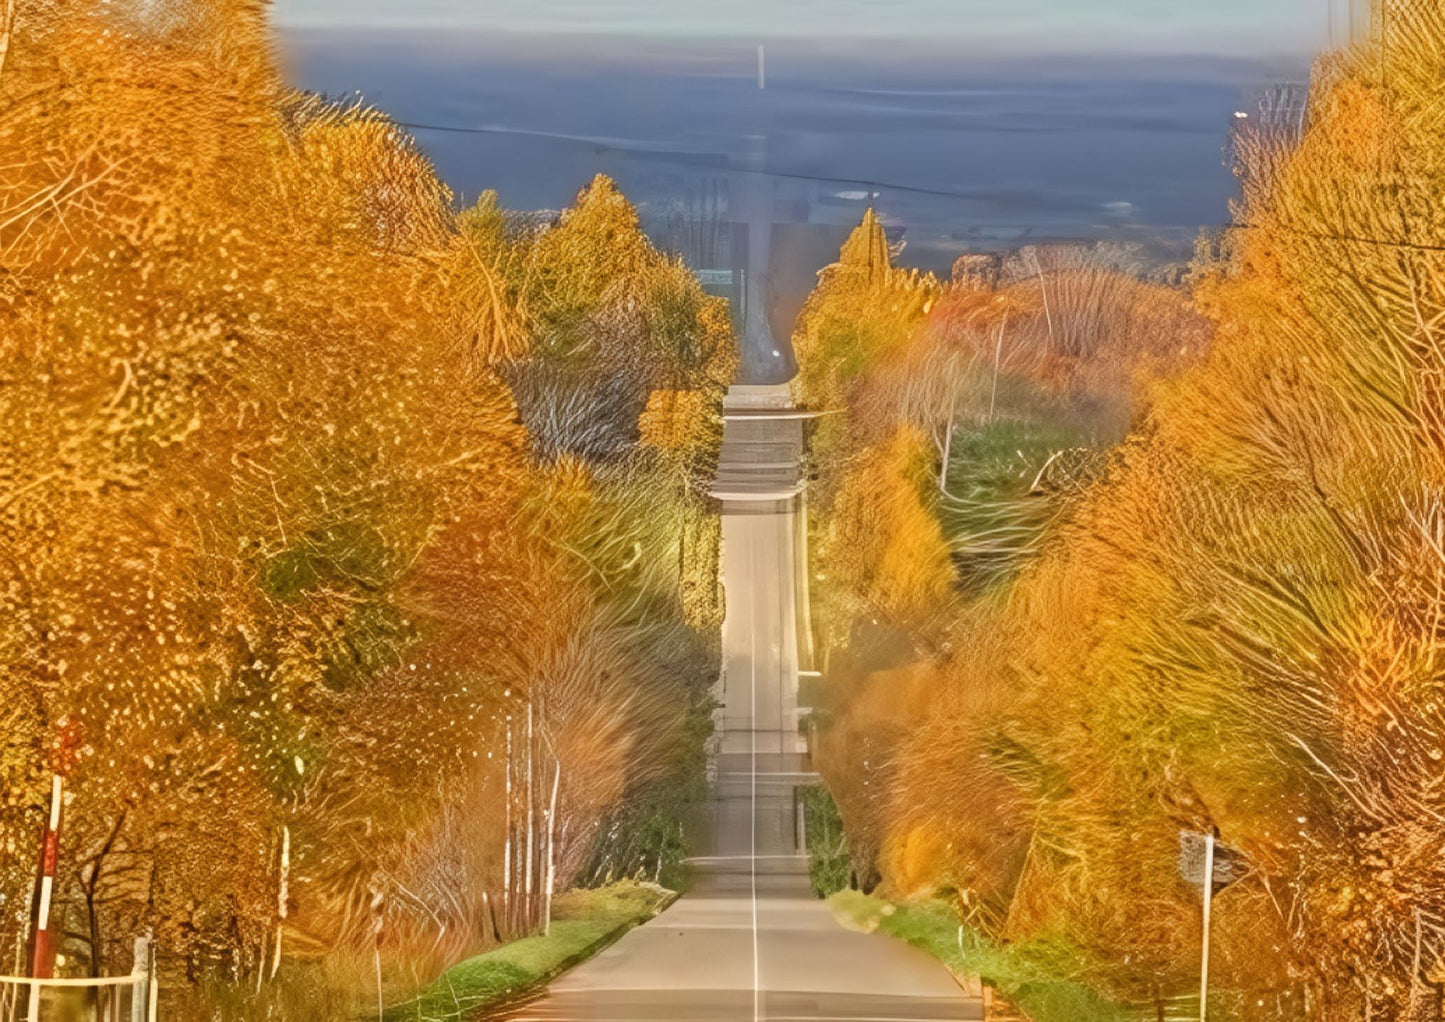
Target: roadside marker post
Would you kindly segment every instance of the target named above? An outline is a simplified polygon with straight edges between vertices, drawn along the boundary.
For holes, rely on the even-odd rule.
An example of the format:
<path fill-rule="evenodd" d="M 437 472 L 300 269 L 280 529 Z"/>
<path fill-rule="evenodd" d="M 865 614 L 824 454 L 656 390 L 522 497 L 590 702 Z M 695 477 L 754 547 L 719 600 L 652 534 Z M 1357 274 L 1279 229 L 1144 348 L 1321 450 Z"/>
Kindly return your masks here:
<path fill-rule="evenodd" d="M 1180 837 L 1179 873 L 1189 883 L 1201 889 L 1203 900 L 1199 1022 L 1207 1022 L 1207 1005 L 1213 896 L 1248 873 L 1248 865 L 1241 852 L 1218 843 L 1217 830 L 1206 833 L 1182 831 Z"/>
<path fill-rule="evenodd" d="M 33 921 L 33 943 L 31 959 L 31 977 L 37 979 L 49 979 L 52 973 L 53 947 L 49 926 L 49 920 L 58 862 L 59 836 L 63 791 L 63 779 L 59 772 L 52 775 L 52 788 L 49 813 L 42 839 L 39 868 L 39 895 L 36 901 Z M 27 1011 L 28 1022 L 39 1022 L 41 984 L 30 984 Z"/>
<path fill-rule="evenodd" d="M 55 947 L 49 924 L 58 868 L 59 842 L 64 790 L 64 778 L 74 764 L 80 744 L 79 726 L 63 717 L 58 722 L 53 754 L 52 788 L 49 810 L 42 839 L 39 866 L 38 892 L 34 902 L 32 929 L 31 979 L 46 980 L 52 978 Z M 28 1022 L 39 1022 L 41 983 L 31 983 L 26 1014 Z"/>
<path fill-rule="evenodd" d="M 1207 1022 L 1207 1006 L 1210 938 L 1214 864 L 1215 840 L 1212 832 L 1206 835 L 1204 868 L 1202 942 L 1201 957 L 1200 1022 Z"/>
<path fill-rule="evenodd" d="M 153 977 L 151 942 L 148 936 L 139 936 L 134 939 L 133 946 L 132 975 L 142 978 L 132 988 L 130 1008 L 130 1022 L 150 1022 L 150 989 L 153 984 Z"/>

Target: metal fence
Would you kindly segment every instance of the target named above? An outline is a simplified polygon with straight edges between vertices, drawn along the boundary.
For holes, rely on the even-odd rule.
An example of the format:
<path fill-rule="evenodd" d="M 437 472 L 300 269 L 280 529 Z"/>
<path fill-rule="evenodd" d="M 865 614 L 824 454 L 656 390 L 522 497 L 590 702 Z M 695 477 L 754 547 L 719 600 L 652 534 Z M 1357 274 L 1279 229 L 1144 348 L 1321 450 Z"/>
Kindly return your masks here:
<path fill-rule="evenodd" d="M 88 978 L 46 979 L 0 976 L 0 1022 L 156 1022 L 157 985 L 147 972 L 125 976 Z"/>

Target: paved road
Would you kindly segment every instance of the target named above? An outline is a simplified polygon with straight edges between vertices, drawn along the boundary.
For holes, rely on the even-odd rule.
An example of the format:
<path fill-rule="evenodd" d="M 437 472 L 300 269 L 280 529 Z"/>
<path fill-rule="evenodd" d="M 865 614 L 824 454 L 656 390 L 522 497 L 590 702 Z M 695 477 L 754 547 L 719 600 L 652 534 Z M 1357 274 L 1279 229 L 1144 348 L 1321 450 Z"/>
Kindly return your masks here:
<path fill-rule="evenodd" d="M 801 1022 L 805 1020 L 905 1021 L 983 1018 L 981 1003 L 965 995 L 947 972 L 929 956 L 889 937 L 845 931 L 808 889 L 806 857 L 800 854 L 796 788 L 814 781 L 797 730 L 798 617 L 802 613 L 795 559 L 801 425 L 789 412 L 786 388 L 740 387 L 732 394 L 716 493 L 723 501 L 723 571 L 728 603 L 724 632 L 718 742 L 713 757 L 715 779 L 705 857 L 694 861 L 691 890 L 663 914 L 555 982 L 546 995 L 507 1016 L 515 1022 Z"/>
<path fill-rule="evenodd" d="M 826 906 L 809 895 L 804 876 L 793 870 L 774 872 L 791 864 L 760 858 L 757 897 L 752 897 L 751 861 L 703 863 L 695 886 L 666 912 L 555 983 L 547 996 L 512 1015 L 512 1020 L 613 1022 L 652 1020 L 679 1022 L 794 1022 L 798 1020 L 863 1020 L 901 1022 L 983 1018 L 978 1002 L 963 997 L 958 986 L 933 959 L 891 938 L 847 931 L 838 926 Z"/>

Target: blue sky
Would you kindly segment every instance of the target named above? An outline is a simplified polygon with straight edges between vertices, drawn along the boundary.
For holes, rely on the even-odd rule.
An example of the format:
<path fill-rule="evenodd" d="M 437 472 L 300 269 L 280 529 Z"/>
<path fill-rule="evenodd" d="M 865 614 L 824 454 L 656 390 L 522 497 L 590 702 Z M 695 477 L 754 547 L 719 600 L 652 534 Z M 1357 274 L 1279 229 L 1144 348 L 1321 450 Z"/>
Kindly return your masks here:
<path fill-rule="evenodd" d="M 1314 52 L 1328 37 L 1331 4 L 1341 20 L 1351 0 L 275 0 L 274 11 L 282 25 L 458 27 L 523 31 L 602 32 L 755 37 L 812 35 L 893 38 L 949 38 L 986 46 L 1167 52 L 1178 51 L 1246 54 Z"/>

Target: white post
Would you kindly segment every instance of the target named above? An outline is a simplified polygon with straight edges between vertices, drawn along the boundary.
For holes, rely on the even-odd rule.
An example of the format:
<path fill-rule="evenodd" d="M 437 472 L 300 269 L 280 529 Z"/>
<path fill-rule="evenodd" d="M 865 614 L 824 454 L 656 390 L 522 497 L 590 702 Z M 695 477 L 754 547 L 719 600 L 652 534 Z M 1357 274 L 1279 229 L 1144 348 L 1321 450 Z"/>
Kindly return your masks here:
<path fill-rule="evenodd" d="M 146 1018 L 147 1022 L 158 1022 L 158 969 L 155 940 L 153 931 L 148 931 L 147 940 L 147 982 L 146 986 L 147 1002 L 147 1011 Z"/>
<path fill-rule="evenodd" d="M 27 1022 L 39 1022 L 40 1014 L 40 992 L 41 988 L 39 980 L 32 980 L 28 987 Z"/>
<path fill-rule="evenodd" d="M 149 989 L 150 959 L 149 940 L 144 935 L 134 939 L 133 951 L 132 976 L 144 977 L 131 986 L 130 1022 L 146 1022 L 149 1014 Z"/>
<path fill-rule="evenodd" d="M 1203 883 L 1203 927 L 1201 961 L 1200 1010 L 1200 1022 L 1207 1022 L 1207 1001 L 1209 961 L 1211 916 L 1213 884 L 1215 840 L 1212 832 L 1206 835 Z"/>

